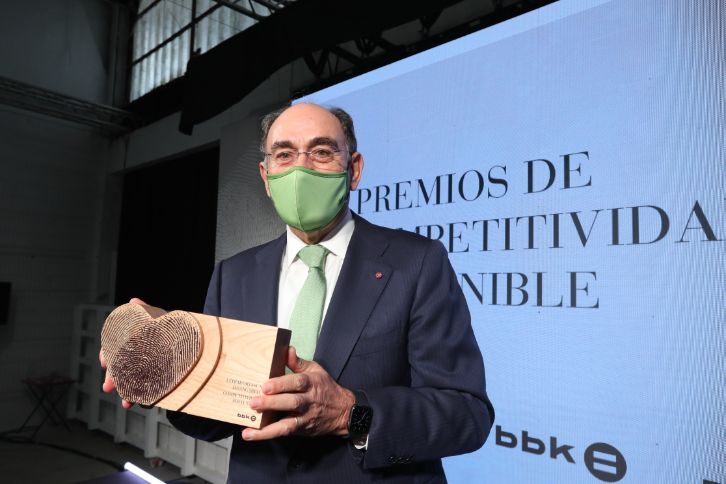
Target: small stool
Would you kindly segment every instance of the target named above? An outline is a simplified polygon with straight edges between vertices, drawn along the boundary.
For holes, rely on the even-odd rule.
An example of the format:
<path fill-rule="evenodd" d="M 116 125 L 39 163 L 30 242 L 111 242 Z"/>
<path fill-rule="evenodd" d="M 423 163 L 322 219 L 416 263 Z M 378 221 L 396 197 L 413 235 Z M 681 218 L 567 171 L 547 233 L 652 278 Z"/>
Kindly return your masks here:
<path fill-rule="evenodd" d="M 40 424 L 36 426 L 32 435 L 29 440 L 33 441 L 40 430 L 50 417 L 54 422 L 62 424 L 68 431 L 71 431 L 69 424 L 57 407 L 74 382 L 74 380 L 62 375 L 53 374 L 48 376 L 27 378 L 22 381 L 33 395 L 37 403 L 18 430 L 12 433 L 21 433 L 27 429 L 33 428 L 29 424 L 32 418 L 38 410 L 42 410 L 45 414 Z"/>

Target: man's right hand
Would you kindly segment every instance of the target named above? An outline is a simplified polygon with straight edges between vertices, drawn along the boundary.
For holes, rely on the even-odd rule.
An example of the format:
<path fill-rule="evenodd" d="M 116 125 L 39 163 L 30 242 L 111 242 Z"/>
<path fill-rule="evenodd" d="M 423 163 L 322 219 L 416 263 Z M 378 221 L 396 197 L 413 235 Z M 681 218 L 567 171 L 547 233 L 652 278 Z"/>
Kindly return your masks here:
<path fill-rule="evenodd" d="M 139 298 L 132 298 L 128 303 L 143 305 L 152 317 L 156 318 L 166 313 L 164 310 L 149 305 Z M 116 389 L 112 376 L 109 371 L 106 371 L 104 382 L 101 389 L 106 393 L 113 393 Z M 99 354 L 100 365 L 103 369 L 107 369 L 107 363 L 103 355 L 102 349 Z M 122 400 L 122 406 L 124 409 L 128 409 L 132 407 L 133 403 L 126 400 Z"/>

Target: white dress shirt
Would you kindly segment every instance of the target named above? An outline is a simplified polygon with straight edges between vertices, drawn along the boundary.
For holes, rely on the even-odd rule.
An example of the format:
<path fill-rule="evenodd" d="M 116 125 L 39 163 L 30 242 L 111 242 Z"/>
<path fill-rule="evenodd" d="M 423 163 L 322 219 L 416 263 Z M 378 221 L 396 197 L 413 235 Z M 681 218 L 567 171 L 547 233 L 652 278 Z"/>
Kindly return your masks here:
<path fill-rule="evenodd" d="M 294 234 L 288 225 L 286 233 L 287 241 L 281 263 L 278 296 L 277 315 L 278 327 L 289 329 L 292 312 L 298 295 L 308 275 L 308 268 L 303 261 L 299 259 L 298 252 L 307 245 Z M 329 252 L 326 257 L 324 269 L 326 282 L 326 293 L 323 311 L 324 320 L 353 232 L 355 223 L 349 209 L 345 216 L 338 226 L 325 237 L 319 244 L 325 247 Z"/>
<path fill-rule="evenodd" d="M 287 243 L 282 257 L 280 273 L 277 314 L 278 327 L 289 329 L 292 312 L 298 295 L 308 275 L 308 268 L 302 260 L 297 255 L 306 244 L 294 234 L 288 225 L 286 233 Z M 329 251 L 326 257 L 324 269 L 326 281 L 326 294 L 322 316 L 324 320 L 354 229 L 355 223 L 349 209 L 340 224 L 319 243 Z M 363 442 L 355 442 L 354 446 L 360 450 L 368 450 L 368 435 Z"/>

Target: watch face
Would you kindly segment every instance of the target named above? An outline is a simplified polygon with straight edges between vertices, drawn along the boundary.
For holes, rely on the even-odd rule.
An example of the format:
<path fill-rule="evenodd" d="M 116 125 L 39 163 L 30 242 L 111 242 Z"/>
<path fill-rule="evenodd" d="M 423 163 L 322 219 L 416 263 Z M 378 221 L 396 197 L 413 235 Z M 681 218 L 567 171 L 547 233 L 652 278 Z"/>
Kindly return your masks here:
<path fill-rule="evenodd" d="M 351 434 L 367 434 L 370 428 L 372 417 L 372 408 L 364 406 L 355 405 L 352 410 L 350 420 L 350 428 L 349 430 Z"/>

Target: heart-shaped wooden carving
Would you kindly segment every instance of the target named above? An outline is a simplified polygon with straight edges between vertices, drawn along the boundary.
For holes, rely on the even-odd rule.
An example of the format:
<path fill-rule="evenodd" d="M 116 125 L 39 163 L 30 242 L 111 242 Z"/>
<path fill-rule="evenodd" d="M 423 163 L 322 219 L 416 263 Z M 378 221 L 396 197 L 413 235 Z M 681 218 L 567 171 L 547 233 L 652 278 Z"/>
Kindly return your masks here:
<path fill-rule="evenodd" d="M 199 324 L 191 314 L 183 311 L 173 311 L 153 318 L 142 305 L 129 303 L 118 307 L 107 317 L 102 330 L 101 345 L 108 369 L 113 377 L 119 395 L 126 400 L 145 405 L 152 405 L 171 392 L 193 369 L 201 355 L 202 343 L 202 334 Z"/>

